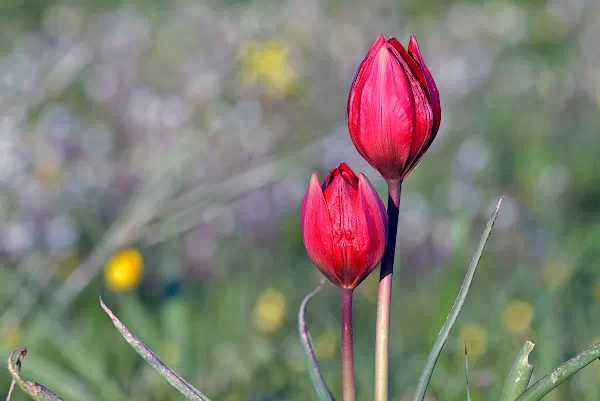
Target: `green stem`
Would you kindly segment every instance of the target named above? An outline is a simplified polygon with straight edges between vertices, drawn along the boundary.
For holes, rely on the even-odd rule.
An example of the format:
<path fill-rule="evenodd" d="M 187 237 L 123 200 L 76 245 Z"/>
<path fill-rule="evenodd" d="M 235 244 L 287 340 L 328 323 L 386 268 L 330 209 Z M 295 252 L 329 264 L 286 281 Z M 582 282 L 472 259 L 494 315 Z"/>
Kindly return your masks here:
<path fill-rule="evenodd" d="M 548 374 L 543 377 L 535 383 L 518 398 L 518 401 L 538 401 L 556 387 L 589 364 L 600 358 L 600 342 L 596 344 L 567 361 Z"/>
<path fill-rule="evenodd" d="M 500 401 L 514 401 L 526 390 L 533 372 L 534 367 L 529 363 L 528 359 L 529 355 L 534 349 L 534 344 L 527 340 L 519 352 L 515 359 L 505 382 Z"/>
<path fill-rule="evenodd" d="M 342 325 L 341 340 L 342 377 L 343 397 L 343 401 L 355 401 L 355 385 L 354 362 L 353 339 L 352 304 L 353 289 L 340 288 L 341 302 L 341 313 L 342 317 L 341 321 Z"/>
<path fill-rule="evenodd" d="M 389 222 L 387 246 L 381 263 L 378 296 L 376 331 L 375 379 L 375 401 L 388 401 L 388 361 L 390 306 L 391 301 L 392 281 L 396 243 L 400 202 L 401 187 L 402 181 L 398 181 L 388 180 L 388 210 L 387 208 Z"/>

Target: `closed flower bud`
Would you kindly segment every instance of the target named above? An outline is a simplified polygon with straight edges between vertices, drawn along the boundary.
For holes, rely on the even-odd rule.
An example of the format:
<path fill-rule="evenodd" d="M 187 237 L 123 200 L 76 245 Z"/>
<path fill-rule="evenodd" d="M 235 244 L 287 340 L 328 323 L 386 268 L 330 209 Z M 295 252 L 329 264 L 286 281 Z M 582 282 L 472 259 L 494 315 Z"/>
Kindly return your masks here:
<path fill-rule="evenodd" d="M 372 45 L 367 55 L 359 67 L 350 91 L 347 108 L 349 133 L 354 144 L 361 155 L 387 180 L 402 180 L 417 164 L 436 136 L 440 124 L 441 114 L 439 95 L 435 82 L 423 60 L 416 39 L 411 36 L 407 52 L 398 39 L 391 37 L 386 41 L 383 36 L 379 36 Z"/>
<path fill-rule="evenodd" d="M 381 260 L 386 246 L 388 221 L 385 207 L 374 188 L 363 174 L 357 175 L 343 162 L 331 171 L 321 186 L 315 172 L 312 176 L 301 207 L 301 228 L 304 244 L 308 255 L 324 276 L 337 286 L 352 289 L 362 282 Z"/>

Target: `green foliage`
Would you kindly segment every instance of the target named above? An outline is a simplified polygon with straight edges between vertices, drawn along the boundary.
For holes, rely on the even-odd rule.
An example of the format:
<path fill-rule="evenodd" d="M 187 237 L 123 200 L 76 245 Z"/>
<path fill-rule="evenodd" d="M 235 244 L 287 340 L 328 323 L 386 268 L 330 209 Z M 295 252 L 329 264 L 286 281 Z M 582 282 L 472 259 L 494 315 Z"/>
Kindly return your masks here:
<path fill-rule="evenodd" d="M 529 364 L 528 358 L 534 347 L 533 343 L 526 341 L 525 343 L 517 355 L 509 373 L 504 383 L 504 387 L 500 399 L 502 401 L 513 401 L 520 397 L 524 393 L 528 386 L 534 367 Z"/>
<path fill-rule="evenodd" d="M 411 400 L 423 366 L 456 295 L 456 287 L 493 204 L 501 194 L 508 197 L 479 267 L 476 282 L 438 360 L 427 393 L 439 401 L 465 400 L 464 345 L 469 349 L 469 390 L 473 401 L 498 399 L 517 350 L 527 339 L 537 343 L 529 361 L 535 366 L 532 383 L 600 337 L 600 239 L 599 99 L 597 46 L 599 11 L 594 1 L 571 3 L 563 1 L 385 1 L 371 8 L 345 1 L 220 1 L 8 0 L 3 2 L 0 75 L 0 353 L 6 358 L 17 346 L 29 348 L 24 373 L 71 401 L 166 401 L 181 397 L 124 342 L 97 304 L 99 294 L 162 361 L 216 400 L 303 401 L 315 398 L 298 340 L 295 310 L 320 277 L 305 255 L 298 229 L 298 204 L 312 171 L 324 172 L 343 159 L 358 171 L 364 171 L 379 189 L 385 184 L 361 161 L 347 136 L 345 102 L 354 72 L 375 34 L 396 35 L 405 44 L 413 32 L 439 86 L 443 109 L 441 131 L 426 156 L 404 184 L 392 309 L 390 353 L 390 400 Z M 264 44 L 274 39 L 285 42 L 298 79 L 286 94 L 273 98 L 263 82 L 248 84 L 241 76 L 240 48 L 246 40 Z M 339 372 L 339 315 L 337 294 L 326 287 L 309 303 L 308 320 L 321 371 L 333 394 L 341 394 Z M 372 399 L 376 272 L 355 291 L 355 350 L 358 400 Z M 102 266 L 114 251 L 133 245 L 144 254 L 145 277 L 136 291 L 113 295 L 103 281 Z M 544 401 L 600 400 L 598 366 L 590 366 L 545 396 Z M 258 299 L 276 291 L 285 301 L 266 305 L 277 314 L 257 313 Z M 189 120 L 172 128 L 180 110 L 173 98 L 193 109 Z M 0 369 L 0 394 L 7 394 L 12 379 L 6 369 Z M 63 243 L 64 226 L 56 218 L 70 221 L 76 236 Z M 92 274 L 68 276 L 79 264 Z M 15 390 L 11 401 L 26 401 L 25 394 Z M 510 314 L 515 301 L 530 305 Z"/>
<path fill-rule="evenodd" d="M 498 215 L 502 201 L 502 198 L 498 203 L 494 212 L 490 218 L 482 235 L 479 243 L 468 269 L 455 301 L 432 347 L 418 382 L 417 388 L 412 401 L 423 401 L 436 364 L 442 350 L 449 336 L 450 331 L 454 325 L 459 314 L 464 304 L 484 249 Z"/>

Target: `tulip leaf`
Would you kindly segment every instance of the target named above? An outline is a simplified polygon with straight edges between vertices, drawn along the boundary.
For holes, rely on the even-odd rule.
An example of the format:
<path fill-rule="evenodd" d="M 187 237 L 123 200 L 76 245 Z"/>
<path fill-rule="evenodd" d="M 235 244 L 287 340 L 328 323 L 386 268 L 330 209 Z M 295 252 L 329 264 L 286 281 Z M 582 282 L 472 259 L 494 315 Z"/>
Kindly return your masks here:
<path fill-rule="evenodd" d="M 304 347 L 308 368 L 311 380 L 320 401 L 334 401 L 332 394 L 327 385 L 321 372 L 319 365 L 305 319 L 305 315 L 306 307 L 310 299 L 318 293 L 322 288 L 324 284 L 324 280 L 322 280 L 318 286 L 304 298 L 300 306 L 298 316 L 298 328 L 301 340 Z"/>
<path fill-rule="evenodd" d="M 20 377 L 20 373 L 22 361 L 27 354 L 27 349 L 23 348 L 18 348 L 11 352 L 8 359 L 8 369 L 12 377 L 12 382 L 6 400 L 10 401 L 12 393 L 16 384 L 27 394 L 34 400 L 39 401 L 66 401 L 42 385 L 36 382 L 26 381 Z M 15 355 L 17 356 L 15 362 Z"/>
<path fill-rule="evenodd" d="M 419 379 L 413 399 L 413 401 L 423 401 L 429 383 L 434 369 L 442 349 L 449 335 L 449 333 L 457 318 L 464 303 L 481 256 L 494 224 L 498 215 L 502 199 L 500 199 L 493 214 L 490 218 L 484 231 L 462 284 L 455 302 L 448 315 L 434 343 L 426 362 L 422 373 Z"/>
<path fill-rule="evenodd" d="M 594 361 L 600 358 L 600 341 L 561 365 L 554 370 L 543 377 L 535 383 L 516 400 L 521 401 L 538 401 L 555 388 L 580 370 Z"/>
<path fill-rule="evenodd" d="M 533 372 L 534 367 L 530 364 L 529 365 L 528 357 L 534 348 L 534 344 L 527 340 L 517 355 L 505 382 L 500 401 L 514 401 L 526 390 Z"/>
<path fill-rule="evenodd" d="M 138 354 L 162 376 L 176 389 L 185 396 L 188 400 L 197 401 L 211 401 L 206 396 L 181 377 L 174 372 L 166 365 L 143 343 L 126 327 L 100 299 L 101 306 L 111 319 L 114 325 L 124 338 Z"/>

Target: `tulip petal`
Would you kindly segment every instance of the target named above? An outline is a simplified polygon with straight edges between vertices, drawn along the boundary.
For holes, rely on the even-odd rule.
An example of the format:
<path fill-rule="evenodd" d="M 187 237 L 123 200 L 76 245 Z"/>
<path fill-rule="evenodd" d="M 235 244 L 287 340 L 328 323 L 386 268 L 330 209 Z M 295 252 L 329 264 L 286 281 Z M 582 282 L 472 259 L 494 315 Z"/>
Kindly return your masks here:
<path fill-rule="evenodd" d="M 353 288 L 360 284 L 379 263 L 384 253 L 387 242 L 388 220 L 385 207 L 377 192 L 368 179 L 364 174 L 359 174 L 359 179 L 356 230 L 357 245 L 352 253 L 348 257 L 348 261 L 349 265 L 360 266 L 361 270 L 354 268 L 349 288 Z"/>
<path fill-rule="evenodd" d="M 338 167 L 333 170 L 338 173 L 333 175 L 331 183 L 323 192 L 331 220 L 333 229 L 333 260 L 337 277 L 345 288 L 352 281 L 356 268 L 362 264 L 353 263 L 352 257 L 355 253 L 357 246 L 356 226 L 357 222 L 356 215 L 358 212 L 358 190 L 352 184 L 351 180 L 343 170 Z"/>
<path fill-rule="evenodd" d="M 361 77 L 364 73 L 364 65 L 370 62 L 375 56 L 379 50 L 385 43 L 385 38 L 379 34 L 371 46 L 367 54 L 359 66 L 352 82 L 347 104 L 347 112 L 349 116 L 350 110 L 350 105 L 356 93 L 353 89 L 356 83 Z"/>
<path fill-rule="evenodd" d="M 333 180 L 337 175 L 341 175 L 345 177 L 352 186 L 356 189 L 358 188 L 358 178 L 356 175 L 345 162 L 341 162 L 340 165 L 332 169 L 323 183 L 322 188 L 323 192 L 331 184 Z"/>
<path fill-rule="evenodd" d="M 439 93 L 434 80 L 422 57 L 416 38 L 412 34 L 411 36 L 408 48 L 408 53 L 418 62 L 422 69 L 425 77 L 427 90 L 433 110 L 434 122 L 434 133 L 437 133 L 441 122 L 441 109 Z M 434 135 L 430 142 L 433 140 Z"/>
<path fill-rule="evenodd" d="M 388 42 L 400 55 L 403 60 L 409 65 L 410 69 L 416 76 L 424 88 L 427 88 L 427 82 L 423 70 L 420 65 L 418 60 L 415 60 L 407 51 L 398 39 L 394 37 L 388 38 Z"/>
<path fill-rule="evenodd" d="M 333 254 L 333 228 L 331 220 L 322 190 L 316 172 L 311 177 L 310 183 L 305 195 L 301 206 L 300 221 L 303 240 L 308 256 L 322 273 L 326 277 L 337 286 L 341 284 L 335 273 L 335 268 Z"/>
<path fill-rule="evenodd" d="M 361 66 L 361 70 L 354 85 L 351 90 L 348 125 L 351 138 L 360 154 L 381 174 L 388 179 L 400 179 L 402 169 L 410 155 L 410 147 L 415 127 L 415 106 L 411 83 L 407 75 L 411 75 L 406 64 L 396 63 L 397 57 L 394 48 L 386 43 L 385 47 L 381 46 L 376 54 Z"/>
<path fill-rule="evenodd" d="M 410 150 L 409 155 L 402 167 L 401 179 L 405 177 L 412 169 L 424 152 L 430 142 L 430 138 L 435 135 L 432 131 L 433 119 L 433 115 L 432 108 L 427 97 L 426 88 L 419 82 L 418 78 L 410 69 L 407 60 L 414 61 L 411 56 L 406 55 L 407 59 L 403 58 L 401 54 L 397 51 L 396 47 L 392 47 L 394 55 L 408 72 L 407 75 L 411 85 L 414 102 L 415 123 L 413 135 L 410 142 Z"/>

